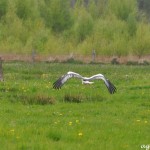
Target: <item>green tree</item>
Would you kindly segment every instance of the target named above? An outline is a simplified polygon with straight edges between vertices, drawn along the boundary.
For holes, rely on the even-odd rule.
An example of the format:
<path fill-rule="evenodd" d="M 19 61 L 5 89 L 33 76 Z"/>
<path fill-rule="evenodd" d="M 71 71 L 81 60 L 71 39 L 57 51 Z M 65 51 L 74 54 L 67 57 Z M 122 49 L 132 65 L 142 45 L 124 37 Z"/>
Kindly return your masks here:
<path fill-rule="evenodd" d="M 79 13 L 76 14 L 76 22 L 74 28 L 74 35 L 75 35 L 78 42 L 82 42 L 88 35 L 90 35 L 93 29 L 93 20 L 90 14 L 84 9 L 77 8 L 79 9 L 75 10 Z"/>
<path fill-rule="evenodd" d="M 7 0 L 0 0 L 0 19 L 6 14 L 7 10 L 8 4 Z"/>
<path fill-rule="evenodd" d="M 134 0 L 130 1 L 132 0 L 110 0 L 109 3 L 109 10 L 112 14 L 112 11 L 118 18 L 119 19 L 127 21 L 128 18 L 130 14 L 134 12 L 136 9 L 136 1 Z"/>
<path fill-rule="evenodd" d="M 47 2 L 45 6 L 42 6 L 45 8 L 44 12 L 41 12 L 41 14 L 44 18 L 45 22 L 48 27 L 51 27 L 54 32 L 61 32 L 71 27 L 73 22 L 71 15 L 70 6 L 70 2 L 69 4 L 67 0 L 56 0 L 54 1 L 55 0 Z"/>
<path fill-rule="evenodd" d="M 29 0 L 25 0 L 21 1 L 23 0 L 18 0 L 16 4 L 16 12 L 17 16 L 21 19 L 27 19 L 31 14 L 31 8 Z"/>
<path fill-rule="evenodd" d="M 137 28 L 137 23 L 136 16 L 134 14 L 130 14 L 128 17 L 127 22 L 129 35 L 134 36 L 136 34 Z"/>

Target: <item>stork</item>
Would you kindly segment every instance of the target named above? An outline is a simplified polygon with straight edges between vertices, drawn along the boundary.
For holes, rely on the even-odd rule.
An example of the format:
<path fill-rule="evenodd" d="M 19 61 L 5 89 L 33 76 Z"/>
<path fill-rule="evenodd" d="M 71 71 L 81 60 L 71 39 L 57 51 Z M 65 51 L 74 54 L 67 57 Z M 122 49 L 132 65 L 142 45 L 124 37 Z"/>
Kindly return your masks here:
<path fill-rule="evenodd" d="M 62 86 L 66 83 L 68 79 L 72 78 L 76 78 L 81 80 L 82 82 L 82 84 L 92 84 L 95 83 L 90 81 L 94 80 L 103 80 L 105 85 L 106 85 L 107 88 L 110 94 L 114 94 L 116 92 L 116 88 L 108 79 L 107 80 L 103 74 L 97 74 L 90 77 L 84 77 L 77 73 L 70 71 L 68 72 L 64 75 L 63 75 L 57 80 L 53 83 L 53 88 L 56 89 L 61 89 Z"/>

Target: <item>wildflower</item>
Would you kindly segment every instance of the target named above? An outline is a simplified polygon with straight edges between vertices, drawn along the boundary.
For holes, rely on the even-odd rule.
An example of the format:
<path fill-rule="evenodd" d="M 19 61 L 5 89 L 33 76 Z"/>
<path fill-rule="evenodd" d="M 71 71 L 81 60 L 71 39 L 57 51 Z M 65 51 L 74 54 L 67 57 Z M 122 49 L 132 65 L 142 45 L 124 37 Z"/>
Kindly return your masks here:
<path fill-rule="evenodd" d="M 135 120 L 138 122 L 140 122 L 140 120 Z"/>
<path fill-rule="evenodd" d="M 10 131 L 11 136 L 12 135 L 14 135 L 14 131 L 16 130 L 12 129 Z"/>
<path fill-rule="evenodd" d="M 80 136 L 83 136 L 83 134 L 84 133 L 80 132 L 79 131 L 78 136 L 82 137 Z"/>
<path fill-rule="evenodd" d="M 146 123 L 148 123 L 148 121 L 143 121 Z"/>
<path fill-rule="evenodd" d="M 11 129 L 10 132 L 14 132 L 14 129 Z"/>
<path fill-rule="evenodd" d="M 69 126 L 73 125 L 72 124 L 72 122 L 69 122 Z"/>
<path fill-rule="evenodd" d="M 76 123 L 79 123 L 79 120 L 76 120 Z"/>

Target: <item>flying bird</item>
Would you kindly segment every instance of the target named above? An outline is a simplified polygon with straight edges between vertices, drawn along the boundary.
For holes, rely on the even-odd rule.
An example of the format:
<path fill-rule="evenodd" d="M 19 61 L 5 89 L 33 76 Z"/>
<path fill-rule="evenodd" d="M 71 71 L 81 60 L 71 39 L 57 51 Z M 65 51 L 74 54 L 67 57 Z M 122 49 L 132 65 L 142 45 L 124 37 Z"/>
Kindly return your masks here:
<path fill-rule="evenodd" d="M 90 77 L 84 77 L 77 73 L 69 71 L 70 72 L 66 72 L 68 73 L 62 76 L 56 81 L 53 83 L 53 88 L 56 89 L 61 89 L 61 88 L 65 83 L 65 81 L 66 83 L 68 79 L 73 78 L 77 78 L 82 80 L 82 84 L 91 84 L 95 83 L 90 81 L 95 80 L 103 80 L 110 94 L 114 94 L 116 92 L 116 88 L 109 80 L 104 77 L 105 76 L 101 74 L 97 74 Z"/>

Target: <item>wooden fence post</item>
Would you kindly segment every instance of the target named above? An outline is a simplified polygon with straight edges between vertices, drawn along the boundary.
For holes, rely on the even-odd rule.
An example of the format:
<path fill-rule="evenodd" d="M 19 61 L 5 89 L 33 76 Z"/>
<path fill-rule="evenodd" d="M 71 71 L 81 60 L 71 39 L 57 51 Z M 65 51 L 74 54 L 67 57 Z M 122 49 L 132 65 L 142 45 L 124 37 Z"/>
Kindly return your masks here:
<path fill-rule="evenodd" d="M 3 71 L 2 64 L 2 60 L 0 56 L 0 81 L 3 81 Z"/>
<path fill-rule="evenodd" d="M 36 51 L 34 50 L 32 50 L 32 60 L 33 64 L 35 61 Z"/>
<path fill-rule="evenodd" d="M 92 62 L 95 62 L 96 53 L 94 49 L 93 48 L 92 55 Z"/>

